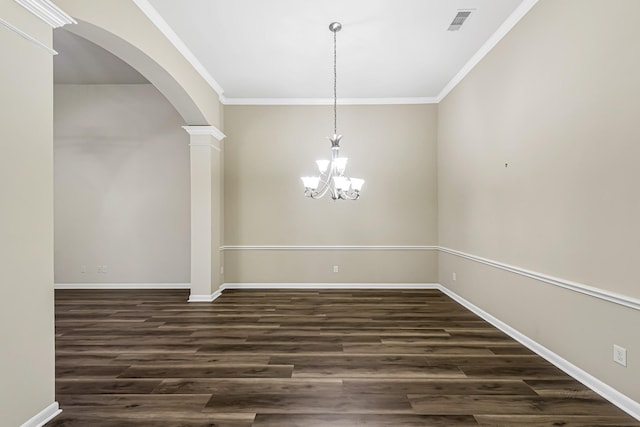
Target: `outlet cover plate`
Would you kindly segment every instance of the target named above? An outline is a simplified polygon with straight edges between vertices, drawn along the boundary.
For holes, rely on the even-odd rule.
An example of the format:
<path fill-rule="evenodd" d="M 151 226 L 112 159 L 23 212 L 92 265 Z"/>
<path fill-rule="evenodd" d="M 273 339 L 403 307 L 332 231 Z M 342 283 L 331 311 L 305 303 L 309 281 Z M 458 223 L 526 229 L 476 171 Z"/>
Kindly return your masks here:
<path fill-rule="evenodd" d="M 613 347 L 613 358 L 614 362 L 626 367 L 627 365 L 627 353 L 626 349 L 620 346 L 614 344 Z"/>

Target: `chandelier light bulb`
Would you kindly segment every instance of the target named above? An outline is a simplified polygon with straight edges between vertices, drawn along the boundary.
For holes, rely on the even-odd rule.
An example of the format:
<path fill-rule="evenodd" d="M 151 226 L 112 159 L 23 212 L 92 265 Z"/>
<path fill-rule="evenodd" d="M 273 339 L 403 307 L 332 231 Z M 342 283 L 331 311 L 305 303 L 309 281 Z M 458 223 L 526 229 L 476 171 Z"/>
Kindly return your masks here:
<path fill-rule="evenodd" d="M 334 176 L 333 178 L 335 186 L 338 191 L 348 191 L 350 184 L 349 179 L 341 176 Z"/>
<path fill-rule="evenodd" d="M 351 178 L 351 187 L 354 191 L 359 192 L 361 189 L 365 181 L 365 180 L 357 178 Z"/>
<path fill-rule="evenodd" d="M 336 169 L 341 176 L 345 171 L 347 162 L 348 159 L 344 157 L 341 157 L 336 159 Z"/>
<path fill-rule="evenodd" d="M 326 160 L 317 160 L 316 162 L 318 166 L 319 171 L 321 174 L 326 172 L 327 169 L 329 165 L 330 161 Z"/>
<path fill-rule="evenodd" d="M 310 189 L 313 190 L 317 189 L 320 179 L 320 177 L 312 177 L 306 176 L 308 177 L 301 177 L 303 184 L 306 189 Z"/>

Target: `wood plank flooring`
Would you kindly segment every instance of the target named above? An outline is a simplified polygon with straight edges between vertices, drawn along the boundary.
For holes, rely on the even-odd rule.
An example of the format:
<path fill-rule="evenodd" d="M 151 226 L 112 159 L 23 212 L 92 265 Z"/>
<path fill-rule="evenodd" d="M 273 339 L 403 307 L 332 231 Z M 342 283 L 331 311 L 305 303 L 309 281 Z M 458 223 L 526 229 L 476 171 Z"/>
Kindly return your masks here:
<path fill-rule="evenodd" d="M 227 290 L 215 303 L 187 303 L 187 291 L 57 290 L 56 295 L 56 398 L 64 411 L 47 426 L 151 426 L 303 427 L 337 426 L 398 427 L 409 426 L 640 426 L 639 422 L 436 290 L 397 291 L 341 290 L 302 291 L 288 290 L 250 291 Z"/>

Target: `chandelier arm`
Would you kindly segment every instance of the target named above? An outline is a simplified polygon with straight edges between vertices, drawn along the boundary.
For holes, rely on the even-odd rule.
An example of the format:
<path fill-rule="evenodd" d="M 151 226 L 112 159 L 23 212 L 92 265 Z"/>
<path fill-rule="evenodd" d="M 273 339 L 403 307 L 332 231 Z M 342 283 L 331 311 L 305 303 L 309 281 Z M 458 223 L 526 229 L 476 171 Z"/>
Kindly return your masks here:
<path fill-rule="evenodd" d="M 312 198 L 320 198 L 324 196 L 330 187 L 331 177 L 330 175 L 327 175 L 327 178 L 324 182 L 322 179 L 322 174 L 321 176 L 321 180 L 322 186 L 319 190 L 317 189 L 310 192 Z"/>
<path fill-rule="evenodd" d="M 349 192 L 347 192 L 343 190 L 343 191 L 340 192 L 340 196 L 339 198 L 343 200 L 354 200 L 349 194 Z"/>
<path fill-rule="evenodd" d="M 348 200 L 355 200 L 359 198 L 359 192 L 351 191 L 347 191 L 349 192 L 343 192 L 342 194 L 342 198 Z"/>

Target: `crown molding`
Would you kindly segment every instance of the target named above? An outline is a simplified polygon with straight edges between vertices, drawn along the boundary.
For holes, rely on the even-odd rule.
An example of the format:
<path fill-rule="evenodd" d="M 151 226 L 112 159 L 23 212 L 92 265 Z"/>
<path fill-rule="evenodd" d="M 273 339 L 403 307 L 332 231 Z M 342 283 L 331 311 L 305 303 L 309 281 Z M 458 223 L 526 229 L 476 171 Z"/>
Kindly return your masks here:
<path fill-rule="evenodd" d="M 335 101 L 331 98 L 225 98 L 220 101 L 225 105 L 262 105 L 266 106 L 289 105 L 333 105 Z M 404 98 L 346 98 L 338 99 L 337 104 L 340 105 L 403 105 L 426 104 L 433 104 L 438 102 L 437 97 L 408 97 Z"/>
<path fill-rule="evenodd" d="M 218 141 L 222 141 L 227 136 L 222 132 L 217 127 L 209 125 L 210 126 L 181 126 L 185 131 L 191 135 L 208 135 L 212 136 L 218 140 Z"/>
<path fill-rule="evenodd" d="M 441 102 L 475 67 L 515 26 L 533 7 L 537 4 L 538 0 L 526 0 L 521 3 L 495 32 L 470 59 L 454 77 L 449 82 L 436 97 L 436 103 Z"/>
<path fill-rule="evenodd" d="M 132 0 L 136 5 L 173 45 L 193 67 L 218 95 L 221 102 L 225 99 L 223 95 L 224 90 L 185 44 L 166 22 L 152 5 L 146 0 Z"/>
<path fill-rule="evenodd" d="M 49 0 L 14 0 L 19 4 L 53 28 L 58 28 L 68 24 L 78 24 L 75 20 L 51 1 Z"/>

